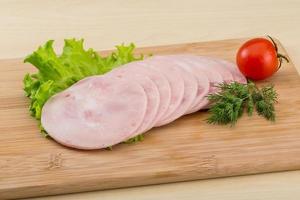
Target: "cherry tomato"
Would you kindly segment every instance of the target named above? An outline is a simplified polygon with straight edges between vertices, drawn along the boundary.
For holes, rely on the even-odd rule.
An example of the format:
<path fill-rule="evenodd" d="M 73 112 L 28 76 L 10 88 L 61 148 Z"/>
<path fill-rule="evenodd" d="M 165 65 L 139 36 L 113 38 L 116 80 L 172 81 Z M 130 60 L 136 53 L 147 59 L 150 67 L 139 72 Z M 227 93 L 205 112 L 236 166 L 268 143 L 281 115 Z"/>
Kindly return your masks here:
<path fill-rule="evenodd" d="M 252 39 L 243 44 L 240 48 L 237 53 L 236 60 L 239 70 L 247 77 L 254 80 L 261 80 L 267 78 L 271 76 L 278 70 L 281 65 L 283 58 L 288 62 L 287 58 L 279 53 L 278 54 L 278 49 L 276 44 L 272 38 L 268 36 L 270 40 L 263 38 L 258 38 Z"/>

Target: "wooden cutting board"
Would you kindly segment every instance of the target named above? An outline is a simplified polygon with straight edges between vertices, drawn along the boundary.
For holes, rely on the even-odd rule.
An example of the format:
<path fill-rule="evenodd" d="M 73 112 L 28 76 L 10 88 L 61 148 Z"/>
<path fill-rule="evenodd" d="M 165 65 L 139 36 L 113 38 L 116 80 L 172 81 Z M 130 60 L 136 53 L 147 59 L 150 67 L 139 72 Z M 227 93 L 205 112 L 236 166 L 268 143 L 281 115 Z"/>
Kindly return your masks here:
<path fill-rule="evenodd" d="M 277 74 L 266 81 L 274 83 L 279 95 L 279 102 L 276 106 L 277 114 L 277 121 L 272 123 L 257 116 L 249 117 L 245 115 L 235 127 L 208 125 L 205 121 L 208 113 L 202 112 L 183 117 L 166 126 L 149 131 L 142 142 L 135 144 L 123 144 L 115 146 L 112 150 L 82 151 L 66 148 L 49 139 L 43 138 L 39 133 L 36 120 L 29 116 L 28 109 L 28 101 L 22 90 L 22 80 L 25 73 L 34 71 L 33 67 L 22 63 L 22 59 L 0 60 L 0 199 L 7 198 L 19 198 L 115 188 L 201 179 L 300 169 L 300 81 L 298 73 L 292 63 L 284 64 Z M 242 39 L 152 47 L 140 49 L 136 52 L 159 54 L 168 54 L 189 53 L 203 55 L 210 55 L 234 61 L 237 48 L 246 40 Z M 287 54 L 279 43 L 280 52 Z"/>

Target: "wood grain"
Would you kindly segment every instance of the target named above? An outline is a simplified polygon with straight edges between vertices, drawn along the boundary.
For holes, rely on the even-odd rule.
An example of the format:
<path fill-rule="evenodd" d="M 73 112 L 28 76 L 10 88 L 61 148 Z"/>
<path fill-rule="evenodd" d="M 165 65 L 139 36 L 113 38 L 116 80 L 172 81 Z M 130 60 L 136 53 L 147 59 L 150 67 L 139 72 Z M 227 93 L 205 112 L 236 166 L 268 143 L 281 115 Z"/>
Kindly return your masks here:
<path fill-rule="evenodd" d="M 0 140 L 2 141 L 0 149 L 0 198 L 9 198 L 37 196 L 133 186 L 201 179 L 288 170 L 300 169 L 300 135 L 298 134 L 300 126 L 300 96 L 298 92 L 300 88 L 300 80 L 292 63 L 287 64 L 274 76 L 267 81 L 274 83 L 280 96 L 280 100 L 276 107 L 278 115 L 276 123 L 271 123 L 256 116 L 249 118 L 245 116 L 234 128 L 206 124 L 204 120 L 208 115 L 204 111 L 184 117 L 169 125 L 151 130 L 146 136 L 144 141 L 134 145 L 122 144 L 114 147 L 113 151 L 79 151 L 63 147 L 49 139 L 45 139 L 38 133 L 37 122 L 27 114 L 28 102 L 22 92 L 22 79 L 25 73 L 34 70 L 31 66 L 23 64 L 20 59 L 0 60 L 0 74 L 2 82 L 0 90 Z M 163 54 L 190 53 L 205 55 L 213 55 L 233 61 L 236 50 L 244 40 L 240 39 L 231 40 L 153 47 L 140 49 L 136 52 Z M 284 49 L 280 46 L 281 52 L 286 53 Z"/>

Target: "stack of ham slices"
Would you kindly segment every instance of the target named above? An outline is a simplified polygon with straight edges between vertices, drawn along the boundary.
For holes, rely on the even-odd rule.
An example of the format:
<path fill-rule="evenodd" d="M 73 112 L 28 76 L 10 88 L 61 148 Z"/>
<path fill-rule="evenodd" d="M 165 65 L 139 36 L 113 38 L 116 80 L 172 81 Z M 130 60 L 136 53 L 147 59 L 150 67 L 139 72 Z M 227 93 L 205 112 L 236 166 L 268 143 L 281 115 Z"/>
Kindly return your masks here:
<path fill-rule="evenodd" d="M 119 67 L 104 75 L 94 76 L 86 78 L 78 82 L 66 90 L 50 98 L 43 107 L 41 121 L 44 128 L 50 136 L 63 145 L 80 149 L 99 149 L 111 146 L 127 140 L 147 131 L 152 128 L 165 125 L 175 120 L 184 115 L 192 113 L 210 107 L 206 95 L 217 92 L 216 84 L 224 82 L 235 82 L 246 83 L 245 78 L 234 64 L 220 59 L 202 56 L 186 55 L 167 55 L 165 56 L 156 56 L 140 61 L 130 63 Z"/>

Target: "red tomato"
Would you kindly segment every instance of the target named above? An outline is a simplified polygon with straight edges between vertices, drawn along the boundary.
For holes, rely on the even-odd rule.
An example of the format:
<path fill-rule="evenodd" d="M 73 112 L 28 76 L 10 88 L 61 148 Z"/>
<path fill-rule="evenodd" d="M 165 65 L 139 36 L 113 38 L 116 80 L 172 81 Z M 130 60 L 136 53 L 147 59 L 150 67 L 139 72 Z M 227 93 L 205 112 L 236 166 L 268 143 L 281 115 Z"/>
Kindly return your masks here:
<path fill-rule="evenodd" d="M 270 36 L 271 41 L 267 39 L 263 38 L 258 38 L 252 39 L 243 44 L 238 51 L 236 58 L 236 61 L 240 71 L 247 77 L 254 80 L 261 80 L 269 77 L 277 71 L 281 64 L 282 58 L 288 61 L 286 57 L 282 55 L 277 52 L 277 45 Z"/>

